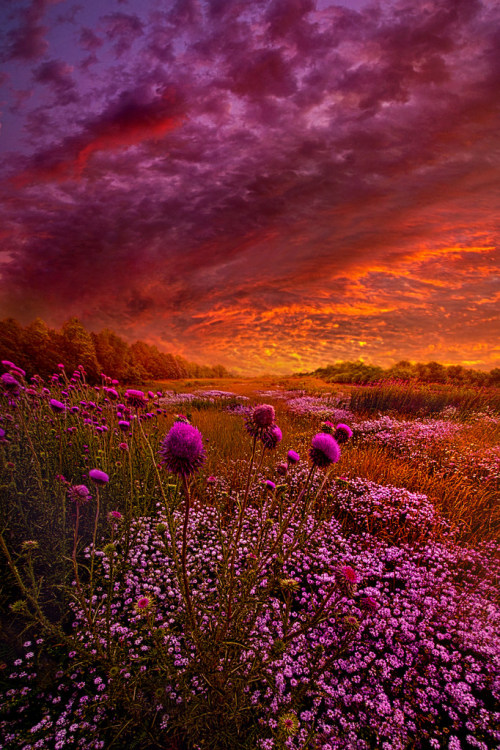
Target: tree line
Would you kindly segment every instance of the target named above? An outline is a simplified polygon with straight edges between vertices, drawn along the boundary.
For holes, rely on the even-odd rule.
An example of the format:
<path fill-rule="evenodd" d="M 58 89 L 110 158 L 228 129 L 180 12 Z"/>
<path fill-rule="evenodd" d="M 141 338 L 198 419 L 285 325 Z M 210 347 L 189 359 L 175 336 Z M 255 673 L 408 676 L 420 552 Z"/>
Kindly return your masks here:
<path fill-rule="evenodd" d="M 359 361 L 343 361 L 328 365 L 306 374 L 318 377 L 329 382 L 365 384 L 388 380 L 395 381 L 450 384 L 472 386 L 479 386 L 500 385 L 500 368 L 495 368 L 488 372 L 465 368 L 460 365 L 446 366 L 434 361 L 426 363 L 412 363 L 407 360 L 401 360 L 388 368 L 384 368 Z"/>
<path fill-rule="evenodd" d="M 0 360 L 10 360 L 26 371 L 28 377 L 38 374 L 44 379 L 56 372 L 59 363 L 64 364 L 68 374 L 82 364 L 86 372 L 87 381 L 93 384 L 101 381 L 103 373 L 125 384 L 135 384 L 150 380 L 177 379 L 189 377 L 223 377 L 229 374 L 222 365 L 206 366 L 191 363 L 179 356 L 159 351 L 157 347 L 138 341 L 130 345 L 113 331 L 107 328 L 98 333 L 88 331 L 78 319 L 73 317 L 64 324 L 60 330 L 50 328 L 42 319 L 38 318 L 24 328 L 14 317 L 0 321 Z"/>

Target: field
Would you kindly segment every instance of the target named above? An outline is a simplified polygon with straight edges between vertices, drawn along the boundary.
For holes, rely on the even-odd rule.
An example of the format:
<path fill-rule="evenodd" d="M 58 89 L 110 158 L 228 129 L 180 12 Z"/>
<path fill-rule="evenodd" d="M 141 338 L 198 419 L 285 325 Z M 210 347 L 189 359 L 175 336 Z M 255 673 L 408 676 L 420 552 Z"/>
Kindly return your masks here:
<path fill-rule="evenodd" d="M 61 366 L 50 382 L 25 381 L 21 370 L 6 362 L 0 386 L 0 557 L 2 569 L 0 652 L 0 746 L 6 750 L 77 748 L 193 750 L 260 749 L 322 750 L 493 749 L 500 746 L 500 604 L 498 596 L 500 569 L 500 389 L 392 383 L 365 386 L 331 385 L 313 378 L 147 382 L 138 391 L 104 378 L 101 386 L 87 386 L 82 369 L 67 374 Z"/>

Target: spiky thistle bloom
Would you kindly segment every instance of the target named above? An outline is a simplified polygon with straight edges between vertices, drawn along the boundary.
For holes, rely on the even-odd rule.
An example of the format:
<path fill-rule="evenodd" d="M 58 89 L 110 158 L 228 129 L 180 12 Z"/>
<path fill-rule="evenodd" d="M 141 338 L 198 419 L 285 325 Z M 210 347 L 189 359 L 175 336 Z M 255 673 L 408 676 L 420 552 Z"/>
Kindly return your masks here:
<path fill-rule="evenodd" d="M 286 476 L 286 475 L 288 471 L 288 464 L 285 462 L 281 462 L 277 464 L 276 469 L 276 473 L 280 476 Z"/>
<path fill-rule="evenodd" d="M 245 419 L 245 427 L 248 433 L 253 437 L 261 437 L 264 433 L 268 432 L 275 422 L 275 411 L 273 406 L 268 404 L 260 404 L 252 409 Z"/>
<path fill-rule="evenodd" d="M 103 485 L 109 483 L 109 476 L 104 471 L 97 469 L 91 469 L 89 472 L 89 477 L 95 484 L 99 485 Z"/>
<path fill-rule="evenodd" d="M 68 488 L 68 495 L 72 501 L 79 505 L 84 505 L 88 503 L 91 499 L 91 495 L 89 489 L 85 485 L 82 484 L 78 485 L 73 485 Z"/>
<path fill-rule="evenodd" d="M 260 439 L 264 447 L 270 450 L 275 449 L 282 439 L 282 432 L 280 428 L 275 424 L 261 433 Z"/>
<path fill-rule="evenodd" d="M 65 404 L 55 399 L 50 399 L 49 404 L 52 410 L 59 413 L 65 411 L 66 407 Z"/>
<path fill-rule="evenodd" d="M 287 459 L 288 463 L 289 464 L 293 465 L 299 462 L 300 458 L 299 454 L 295 451 L 293 450 L 289 450 L 287 455 Z"/>
<path fill-rule="evenodd" d="M 192 474 L 202 466 L 206 459 L 206 455 L 201 432 L 192 425 L 182 422 L 175 422 L 161 443 L 159 452 L 162 459 L 160 463 L 165 466 L 170 473 L 182 476 L 187 476 Z"/>
<path fill-rule="evenodd" d="M 285 735 L 289 736 L 293 736 L 297 733 L 299 726 L 299 722 L 296 714 L 292 712 L 287 712 L 289 713 L 284 714 L 279 718 L 278 723 L 279 727 Z"/>
<path fill-rule="evenodd" d="M 125 392 L 125 398 L 130 405 L 134 407 L 139 408 L 146 406 L 147 402 L 147 399 L 143 391 L 130 389 Z"/>
<path fill-rule="evenodd" d="M 347 425 L 343 423 L 338 423 L 335 430 L 333 434 L 335 440 L 340 444 L 346 443 L 353 435 L 352 429 Z"/>
<path fill-rule="evenodd" d="M 0 378 L 2 384 L 6 390 L 13 392 L 18 392 L 19 388 L 20 388 L 20 384 L 12 374 L 8 373 L 3 373 Z"/>
<path fill-rule="evenodd" d="M 271 491 L 274 491 L 276 488 L 276 484 L 271 480 L 266 480 L 265 483 L 266 488 Z"/>
<path fill-rule="evenodd" d="M 324 421 L 321 426 L 322 430 L 322 432 L 329 434 L 334 434 L 335 430 L 335 426 L 332 422 L 328 421 Z"/>
<path fill-rule="evenodd" d="M 325 468 L 331 464 L 337 462 L 340 457 L 340 449 L 335 439 L 330 435 L 326 433 L 317 433 L 312 440 L 312 446 L 309 453 L 311 460 L 316 467 Z"/>

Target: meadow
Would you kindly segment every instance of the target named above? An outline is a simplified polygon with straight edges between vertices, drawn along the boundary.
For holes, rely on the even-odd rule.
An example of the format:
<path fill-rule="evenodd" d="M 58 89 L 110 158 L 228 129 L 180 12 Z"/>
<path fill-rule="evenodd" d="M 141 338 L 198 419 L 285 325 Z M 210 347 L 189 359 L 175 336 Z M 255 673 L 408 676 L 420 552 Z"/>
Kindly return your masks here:
<path fill-rule="evenodd" d="M 67 372 L 61 364 L 51 379 L 30 378 L 13 362 L 4 362 L 0 383 L 0 563 L 2 567 L 0 654 L 0 746 L 7 750 L 121 748 L 180 750 L 357 750 L 492 749 L 500 747 L 500 555 L 500 388 L 389 382 L 360 386 L 329 384 L 315 377 L 162 381 L 127 389 L 104 375 L 100 386 L 87 385 L 83 367 Z"/>

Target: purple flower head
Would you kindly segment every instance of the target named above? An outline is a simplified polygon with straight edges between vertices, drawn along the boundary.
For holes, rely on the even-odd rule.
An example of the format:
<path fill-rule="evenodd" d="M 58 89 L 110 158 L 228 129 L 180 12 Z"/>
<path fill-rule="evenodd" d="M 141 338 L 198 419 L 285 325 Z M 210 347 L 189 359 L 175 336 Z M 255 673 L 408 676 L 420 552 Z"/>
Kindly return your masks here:
<path fill-rule="evenodd" d="M 3 373 L 0 378 L 1 382 L 6 390 L 14 392 L 18 392 L 20 385 L 14 376 L 9 373 Z"/>
<path fill-rule="evenodd" d="M 282 432 L 280 428 L 275 424 L 263 431 L 260 437 L 261 441 L 264 447 L 270 450 L 275 449 L 282 439 Z"/>
<path fill-rule="evenodd" d="M 276 489 L 276 484 L 271 480 L 266 480 L 265 485 L 268 490 L 273 491 Z"/>
<path fill-rule="evenodd" d="M 19 367 L 15 365 L 11 368 L 13 370 L 15 374 L 21 377 L 25 377 L 26 375 L 26 371 Z"/>
<path fill-rule="evenodd" d="M 208 476 L 206 479 L 207 484 L 215 484 L 217 480 L 216 481 L 216 477 L 211 475 L 212 476 Z"/>
<path fill-rule="evenodd" d="M 8 360 L 2 360 L 1 364 L 6 368 L 15 368 L 16 366 L 15 364 Z"/>
<path fill-rule="evenodd" d="M 360 605 L 363 610 L 370 612 L 375 612 L 379 609 L 380 605 L 378 601 L 374 597 L 369 596 L 363 597 L 360 601 Z"/>
<path fill-rule="evenodd" d="M 54 412 L 61 412 L 65 411 L 66 408 L 65 404 L 55 399 L 50 399 L 49 404 L 51 408 Z"/>
<path fill-rule="evenodd" d="M 129 447 L 127 443 L 125 442 L 121 442 L 119 445 L 120 450 L 124 451 L 124 452 L 129 450 Z"/>
<path fill-rule="evenodd" d="M 120 420 L 118 423 L 119 429 L 125 432 L 126 431 L 130 428 L 130 422 L 126 420 Z"/>
<path fill-rule="evenodd" d="M 341 579 L 350 584 L 353 585 L 357 584 L 359 582 L 360 578 L 357 572 L 350 566 L 343 566 L 339 568 L 338 572 Z"/>
<path fill-rule="evenodd" d="M 245 423 L 246 430 L 254 437 L 260 437 L 264 432 L 269 430 L 274 425 L 275 419 L 275 411 L 273 405 L 261 404 L 252 409 L 248 415 L 246 416 Z"/>
<path fill-rule="evenodd" d="M 150 391 L 148 391 L 148 395 L 147 393 L 149 399 L 153 399 L 155 395 L 154 392 Z"/>
<path fill-rule="evenodd" d="M 276 473 L 280 476 L 286 476 L 286 475 L 288 471 L 288 464 L 285 462 L 281 462 L 277 464 L 276 469 Z"/>
<path fill-rule="evenodd" d="M 206 458 L 206 454 L 203 444 L 202 435 L 199 430 L 192 425 L 176 421 L 161 443 L 159 452 L 161 457 L 161 464 L 165 466 L 169 472 L 173 474 L 186 476 L 192 474 L 202 466 Z"/>
<path fill-rule="evenodd" d="M 119 397 L 119 395 L 115 388 L 106 388 L 105 391 L 110 398 L 113 399 L 118 399 Z"/>
<path fill-rule="evenodd" d="M 175 422 L 177 422 L 186 424 L 190 424 L 189 420 L 187 416 L 182 414 L 177 414 L 175 418 Z"/>
<path fill-rule="evenodd" d="M 76 485 L 68 487 L 68 495 L 72 501 L 79 505 L 84 505 L 88 503 L 91 499 L 91 495 L 89 489 L 85 485 L 81 484 L 80 485 Z"/>
<path fill-rule="evenodd" d="M 127 401 L 131 406 L 138 408 L 144 407 L 147 403 L 147 399 L 143 391 L 131 389 L 129 389 L 124 394 Z"/>
<path fill-rule="evenodd" d="M 340 457 L 340 449 L 335 439 L 330 435 L 326 433 L 317 433 L 312 440 L 312 446 L 309 453 L 311 459 L 314 465 L 320 468 L 325 468 L 331 464 L 337 462 Z"/>
<path fill-rule="evenodd" d="M 329 434 L 333 434 L 335 430 L 335 426 L 332 422 L 328 421 L 324 421 L 321 426 L 322 430 L 322 432 Z"/>
<path fill-rule="evenodd" d="M 121 513 L 119 511 L 113 510 L 108 512 L 108 520 L 111 522 L 116 522 L 121 521 L 123 517 Z"/>
<path fill-rule="evenodd" d="M 336 427 L 334 434 L 335 440 L 340 444 L 346 443 L 353 435 L 352 429 L 347 425 L 342 423 L 338 423 Z"/>
<path fill-rule="evenodd" d="M 89 477 L 95 484 L 99 485 L 103 485 L 109 483 L 109 478 L 108 474 L 98 469 L 91 469 L 89 472 Z"/>
<path fill-rule="evenodd" d="M 287 456 L 287 460 L 289 464 L 295 464 L 299 462 L 300 458 L 299 454 L 295 451 L 293 450 L 289 450 Z"/>

